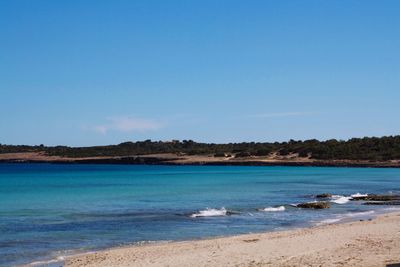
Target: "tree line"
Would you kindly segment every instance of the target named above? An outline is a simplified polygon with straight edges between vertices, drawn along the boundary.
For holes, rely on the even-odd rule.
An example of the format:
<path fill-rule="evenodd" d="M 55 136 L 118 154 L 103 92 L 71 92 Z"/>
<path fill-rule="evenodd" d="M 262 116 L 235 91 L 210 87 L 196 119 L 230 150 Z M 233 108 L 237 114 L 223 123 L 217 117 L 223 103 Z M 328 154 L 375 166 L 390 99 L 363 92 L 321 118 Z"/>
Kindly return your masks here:
<path fill-rule="evenodd" d="M 339 140 L 333 139 L 325 141 L 319 141 L 315 139 L 302 141 L 291 140 L 287 142 L 250 142 L 219 144 L 209 143 L 199 143 L 192 140 L 174 140 L 169 142 L 148 140 L 135 142 L 126 142 L 116 145 L 84 147 L 52 146 L 36 145 L 38 146 L 16 145 L 10 145 L 0 144 L 0 153 L 37 152 L 42 152 L 50 156 L 73 157 L 71 158 L 86 157 L 111 156 L 125 156 L 167 153 L 194 155 L 208 155 L 223 156 L 228 154 L 237 157 L 260 156 L 267 156 L 272 153 L 276 153 L 283 156 L 295 153 L 302 157 L 309 157 L 314 159 L 329 160 L 339 159 L 344 160 L 360 160 L 383 161 L 400 159 L 400 136 L 387 136 L 385 137 L 376 137 L 354 138 L 347 140 Z"/>

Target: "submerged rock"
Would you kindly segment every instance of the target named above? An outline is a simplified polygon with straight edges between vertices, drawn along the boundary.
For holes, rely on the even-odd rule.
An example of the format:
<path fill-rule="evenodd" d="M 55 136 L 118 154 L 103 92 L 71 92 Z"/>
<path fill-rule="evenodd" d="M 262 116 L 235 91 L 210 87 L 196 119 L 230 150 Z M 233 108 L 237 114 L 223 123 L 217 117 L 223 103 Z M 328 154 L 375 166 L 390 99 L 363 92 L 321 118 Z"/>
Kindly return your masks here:
<path fill-rule="evenodd" d="M 326 193 L 322 193 L 324 194 L 320 194 L 316 195 L 316 198 L 328 198 L 332 197 L 332 194 Z"/>
<path fill-rule="evenodd" d="M 355 196 L 350 200 L 357 201 L 361 200 L 368 201 L 396 201 L 396 200 L 400 201 L 400 195 L 368 195 L 364 196 Z"/>
<path fill-rule="evenodd" d="M 330 208 L 330 206 L 329 202 L 326 202 L 322 201 L 320 202 L 310 202 L 297 204 L 296 207 L 300 208 L 315 209 L 325 209 Z"/>

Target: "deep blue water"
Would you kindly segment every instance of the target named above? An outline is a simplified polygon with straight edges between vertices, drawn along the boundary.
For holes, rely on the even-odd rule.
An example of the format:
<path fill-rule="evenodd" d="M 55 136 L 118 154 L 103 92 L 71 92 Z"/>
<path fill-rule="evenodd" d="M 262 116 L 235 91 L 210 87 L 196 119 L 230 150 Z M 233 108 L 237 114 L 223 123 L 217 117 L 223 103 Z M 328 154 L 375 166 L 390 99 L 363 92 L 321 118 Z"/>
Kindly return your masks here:
<path fill-rule="evenodd" d="M 92 250 L 144 241 L 179 240 L 264 231 L 279 230 L 311 225 L 330 219 L 360 218 L 387 211 L 389 207 L 373 207 L 354 202 L 339 204 L 332 203 L 332 208 L 327 210 L 306 210 L 285 206 L 285 211 L 277 212 L 258 211 L 258 209 L 314 200 L 313 195 L 326 192 L 347 196 L 356 193 L 400 193 L 400 169 L 347 168 L 285 167 L 183 166 L 88 165 L 14 164 L 0 164 L 0 267 L 49 259 L 76 252 Z M 223 207 L 235 213 L 229 216 L 209 217 L 190 217 L 190 215 L 209 208 L 221 209 Z"/>

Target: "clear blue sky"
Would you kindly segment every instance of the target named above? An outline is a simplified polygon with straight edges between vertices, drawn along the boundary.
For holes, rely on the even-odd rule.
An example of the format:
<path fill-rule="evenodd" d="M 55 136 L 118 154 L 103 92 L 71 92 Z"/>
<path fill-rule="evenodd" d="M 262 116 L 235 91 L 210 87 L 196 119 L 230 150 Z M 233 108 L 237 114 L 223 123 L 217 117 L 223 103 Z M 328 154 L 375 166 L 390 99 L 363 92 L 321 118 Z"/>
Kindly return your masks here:
<path fill-rule="evenodd" d="M 391 135 L 400 134 L 400 1 L 223 1 L 219 0 L 145 1 L 38 1 L 0 0 L 0 144 L 89 145 L 117 143 L 124 141 L 150 139 L 156 140 L 187 139 L 210 142 L 269 141 L 316 138 L 320 139 Z"/>

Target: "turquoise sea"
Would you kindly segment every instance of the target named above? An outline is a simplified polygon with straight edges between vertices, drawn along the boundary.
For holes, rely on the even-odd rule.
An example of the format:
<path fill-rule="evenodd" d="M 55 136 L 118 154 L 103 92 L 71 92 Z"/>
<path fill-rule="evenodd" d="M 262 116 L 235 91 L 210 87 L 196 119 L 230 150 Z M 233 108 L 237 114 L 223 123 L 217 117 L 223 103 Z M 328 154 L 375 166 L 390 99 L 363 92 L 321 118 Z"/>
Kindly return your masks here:
<path fill-rule="evenodd" d="M 80 252 L 89 251 L 116 246 L 152 241 L 183 240 L 244 233 L 280 230 L 326 223 L 370 218 L 380 213 L 392 211 L 396 207 L 380 206 L 365 206 L 358 202 L 348 201 L 348 196 L 358 193 L 400 193 L 400 169 L 356 168 L 277 167 L 211 166 L 157 166 L 135 165 L 87 165 L 21 164 L 0 164 L 0 267 L 54 259 L 62 260 L 62 256 Z M 313 195 L 326 192 L 338 195 L 331 199 L 332 207 L 326 210 L 309 210 L 294 208 L 290 204 L 316 200 Z"/>

